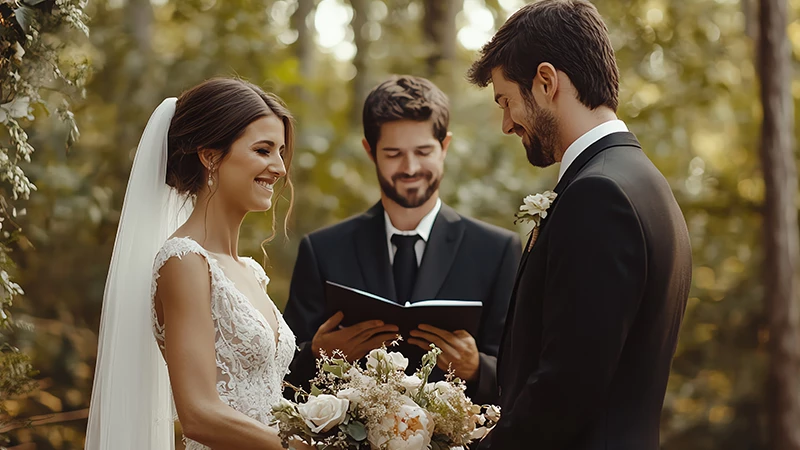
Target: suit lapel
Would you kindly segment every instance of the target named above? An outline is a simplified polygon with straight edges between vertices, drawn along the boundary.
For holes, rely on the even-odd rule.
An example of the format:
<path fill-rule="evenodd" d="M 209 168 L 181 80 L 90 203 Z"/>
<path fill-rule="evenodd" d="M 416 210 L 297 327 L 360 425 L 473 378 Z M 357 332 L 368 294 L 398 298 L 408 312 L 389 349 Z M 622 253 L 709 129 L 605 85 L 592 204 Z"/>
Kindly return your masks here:
<path fill-rule="evenodd" d="M 583 168 L 583 167 L 597 155 L 603 151 L 611 147 L 622 146 L 632 146 L 641 148 L 641 145 L 633 134 L 629 132 L 617 132 L 605 136 L 594 143 L 584 150 L 568 168 L 554 189 L 555 192 L 560 195 Z"/>
<path fill-rule="evenodd" d="M 619 132 L 607 135 L 588 147 L 576 159 L 570 166 L 555 187 L 554 192 L 558 195 L 548 210 L 553 211 L 556 204 L 567 187 L 586 165 L 590 161 L 602 151 L 614 146 L 632 146 L 642 148 L 634 135 L 628 132 Z M 529 253 L 527 250 L 531 237 L 529 237 L 523 252 L 516 276 L 506 320 L 506 324 L 501 342 L 498 358 L 499 362 L 505 346 L 506 335 L 509 331 L 513 318 L 519 284 L 529 257 L 536 247 L 536 243 Z M 548 217 L 541 222 L 539 236 L 543 235 L 543 230 L 552 215 L 548 213 Z M 501 381 L 500 374 L 502 365 L 498 365 L 498 381 Z"/>
<path fill-rule="evenodd" d="M 464 224 L 460 216 L 451 208 L 443 203 L 434 223 L 424 253 L 410 301 L 416 301 L 435 298 L 445 280 L 456 257 L 457 251 L 464 234 Z"/>
<path fill-rule="evenodd" d="M 391 266 L 389 261 L 388 248 L 385 227 L 384 211 L 381 203 L 379 202 L 364 214 L 362 223 L 354 236 L 354 242 L 358 260 L 366 288 L 370 292 L 396 302 L 396 295 Z"/>
<path fill-rule="evenodd" d="M 556 186 L 554 191 L 557 195 L 555 201 L 550 205 L 549 211 L 553 211 L 562 194 L 566 188 L 588 162 L 601 152 L 611 147 L 622 146 L 633 146 L 641 148 L 640 144 L 633 134 L 628 132 L 617 132 L 605 136 L 591 145 L 582 152 L 569 167 Z M 521 259 L 516 278 L 514 292 L 531 252 L 527 251 L 531 238 L 530 236 L 525 246 L 523 255 Z M 551 214 L 540 223 L 539 237 L 541 236 Z"/>

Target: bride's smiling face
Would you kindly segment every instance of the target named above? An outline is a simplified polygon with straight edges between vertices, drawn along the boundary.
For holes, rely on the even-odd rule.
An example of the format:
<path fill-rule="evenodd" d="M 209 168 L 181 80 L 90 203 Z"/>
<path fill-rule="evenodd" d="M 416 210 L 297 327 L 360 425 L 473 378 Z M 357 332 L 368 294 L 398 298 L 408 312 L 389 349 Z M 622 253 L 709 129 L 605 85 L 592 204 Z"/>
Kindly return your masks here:
<path fill-rule="evenodd" d="M 257 119 L 251 123 L 231 146 L 230 150 L 218 165 L 213 167 L 211 175 L 211 185 L 207 187 L 212 197 L 218 197 L 231 207 L 244 212 L 265 211 L 271 209 L 274 184 L 287 174 L 283 158 L 286 146 L 284 124 L 275 114 Z"/>

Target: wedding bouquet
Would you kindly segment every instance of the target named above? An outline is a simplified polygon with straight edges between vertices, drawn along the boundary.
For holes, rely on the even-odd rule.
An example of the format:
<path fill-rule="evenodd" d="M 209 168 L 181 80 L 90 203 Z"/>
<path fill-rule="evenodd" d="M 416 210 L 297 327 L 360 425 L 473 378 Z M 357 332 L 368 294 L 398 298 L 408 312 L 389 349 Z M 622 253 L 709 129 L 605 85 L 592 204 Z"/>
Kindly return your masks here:
<path fill-rule="evenodd" d="M 298 438 L 320 449 L 374 450 L 444 450 L 462 446 L 476 439 L 482 439 L 501 417 L 499 407 L 492 405 L 474 405 L 465 394 L 466 385 L 450 373 L 445 380 L 429 384 L 428 379 L 441 351 L 431 344 L 431 350 L 423 357 L 421 365 L 414 375 L 409 376 L 404 373 L 409 360 L 398 352 L 388 352 L 385 347 L 371 351 L 367 357 L 366 368 L 347 362 L 343 355 L 336 353 L 331 357 L 323 354 L 317 363 L 318 373 L 312 384 L 311 393 L 306 393 L 296 388 L 295 402 L 283 400 L 271 409 L 286 448 L 290 438 Z"/>

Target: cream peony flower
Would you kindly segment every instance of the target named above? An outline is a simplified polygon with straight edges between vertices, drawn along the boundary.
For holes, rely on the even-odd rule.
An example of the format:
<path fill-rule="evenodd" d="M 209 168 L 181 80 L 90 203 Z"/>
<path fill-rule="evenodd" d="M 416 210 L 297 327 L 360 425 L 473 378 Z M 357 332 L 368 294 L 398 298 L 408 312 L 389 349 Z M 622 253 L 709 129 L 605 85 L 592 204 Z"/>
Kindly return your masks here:
<path fill-rule="evenodd" d="M 379 426 L 374 429 L 370 429 L 368 433 L 368 440 L 372 447 L 390 450 L 427 450 L 430 444 L 434 429 L 434 422 L 429 413 L 408 399 L 406 404 L 402 405 L 397 413 L 388 415 L 381 421 Z"/>
<path fill-rule="evenodd" d="M 331 395 L 327 394 L 322 394 L 317 396 L 311 396 L 306 403 L 300 404 L 296 407 L 306 423 L 314 433 L 327 432 L 344 421 L 349 407 L 349 400 Z"/>

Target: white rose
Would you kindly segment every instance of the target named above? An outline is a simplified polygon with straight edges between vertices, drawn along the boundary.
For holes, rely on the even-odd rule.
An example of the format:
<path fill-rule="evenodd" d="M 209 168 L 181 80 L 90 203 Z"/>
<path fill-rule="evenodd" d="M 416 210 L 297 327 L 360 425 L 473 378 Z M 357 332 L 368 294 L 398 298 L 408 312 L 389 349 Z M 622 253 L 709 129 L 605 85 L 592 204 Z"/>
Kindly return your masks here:
<path fill-rule="evenodd" d="M 398 352 L 387 352 L 383 349 L 378 348 L 371 351 L 367 356 L 367 363 L 366 365 L 368 369 L 377 370 L 382 367 L 392 370 L 405 370 L 408 364 L 408 359 Z M 380 366 L 382 362 L 384 366 Z"/>
<path fill-rule="evenodd" d="M 7 112 L 10 117 L 14 118 L 19 118 L 29 116 L 30 98 L 26 96 L 21 97 L 17 97 L 10 102 L 0 105 L 0 107 Z"/>
<path fill-rule="evenodd" d="M 14 57 L 17 61 L 21 61 L 25 53 L 25 51 L 19 43 L 20 42 L 15 42 L 13 48 L 15 52 Z"/>
<path fill-rule="evenodd" d="M 358 390 L 351 388 L 345 388 L 347 389 L 342 389 L 338 392 L 336 396 L 341 399 L 349 400 L 352 404 L 357 404 L 361 403 L 363 399 L 361 394 Z"/>
<path fill-rule="evenodd" d="M 526 211 L 532 214 L 537 214 L 542 212 L 546 210 L 550 205 L 550 201 L 545 197 L 542 194 L 528 195 L 524 200 L 524 204 L 520 208 L 521 211 Z"/>
<path fill-rule="evenodd" d="M 489 421 L 495 422 L 499 421 L 501 414 L 501 412 L 500 407 L 494 405 L 490 405 L 487 409 L 485 416 Z"/>
<path fill-rule="evenodd" d="M 433 388 L 443 394 L 450 392 L 452 387 L 451 384 L 446 381 L 436 381 Z"/>
<path fill-rule="evenodd" d="M 428 449 L 434 429 L 434 422 L 427 411 L 408 400 L 406 404 L 402 405 L 397 413 L 388 415 L 382 419 L 378 426 L 368 431 L 368 440 L 373 448 L 384 448 L 390 450 L 424 450 Z"/>
<path fill-rule="evenodd" d="M 487 428 L 483 427 L 479 427 L 472 431 L 470 438 L 473 440 L 481 439 L 485 437 L 488 433 L 490 430 Z"/>
<path fill-rule="evenodd" d="M 377 370 L 380 361 L 385 359 L 387 355 L 386 351 L 382 349 L 378 348 L 379 349 L 372 349 L 367 356 L 367 361 L 366 365 L 368 369 Z"/>
<path fill-rule="evenodd" d="M 418 390 L 422 383 L 422 380 L 418 377 L 414 375 L 407 375 L 400 381 L 401 385 L 405 388 L 407 393 L 414 393 Z"/>
<path fill-rule="evenodd" d="M 389 352 L 388 355 L 395 368 L 398 370 L 403 370 L 403 371 L 407 368 L 409 360 L 405 357 L 399 352 Z"/>
<path fill-rule="evenodd" d="M 329 394 L 322 394 L 318 396 L 311 396 L 306 403 L 298 405 L 297 409 L 306 423 L 314 433 L 325 432 L 329 431 L 334 427 L 342 423 L 344 420 L 349 407 L 349 401 Z"/>

